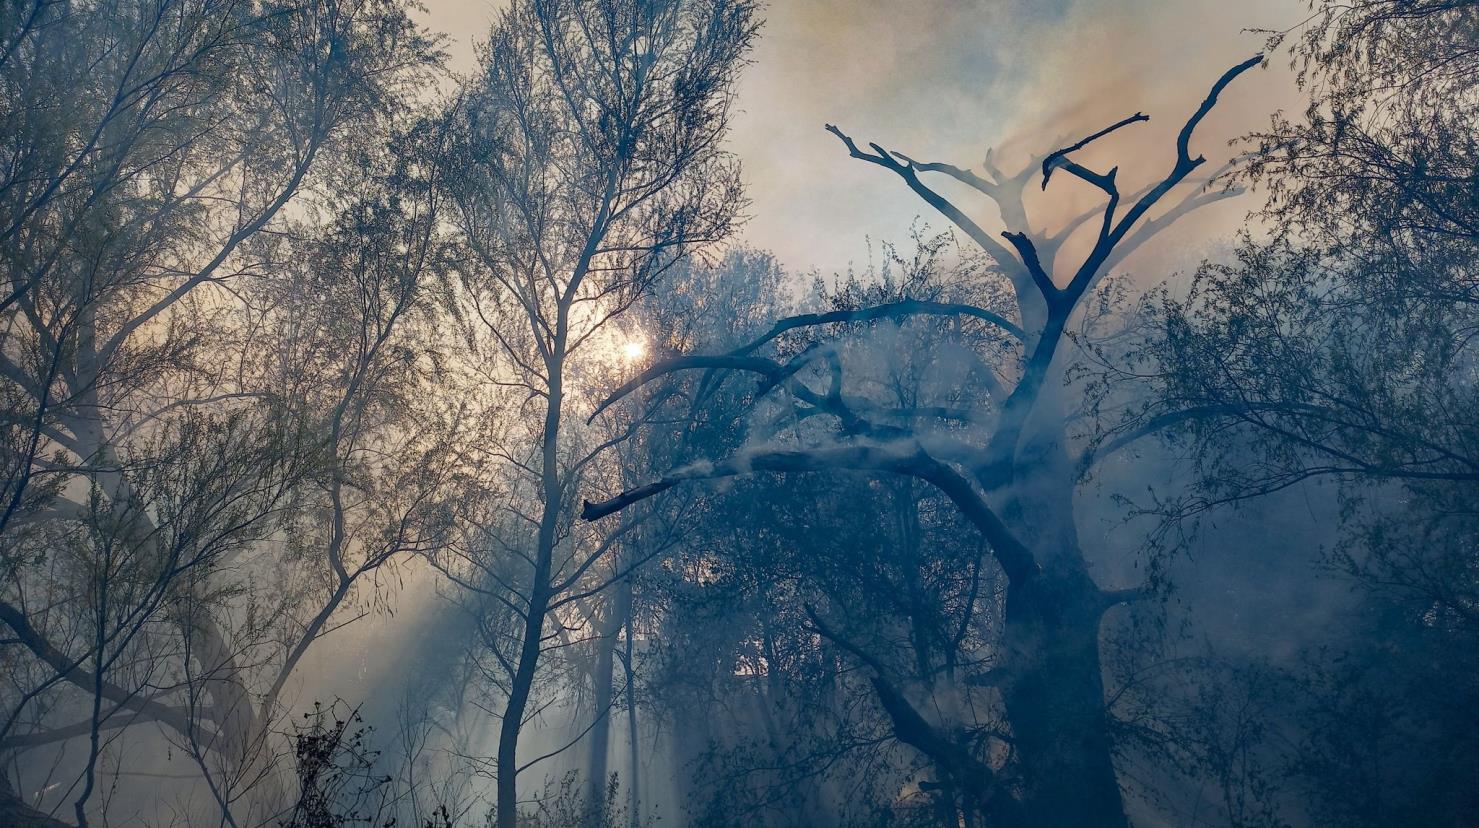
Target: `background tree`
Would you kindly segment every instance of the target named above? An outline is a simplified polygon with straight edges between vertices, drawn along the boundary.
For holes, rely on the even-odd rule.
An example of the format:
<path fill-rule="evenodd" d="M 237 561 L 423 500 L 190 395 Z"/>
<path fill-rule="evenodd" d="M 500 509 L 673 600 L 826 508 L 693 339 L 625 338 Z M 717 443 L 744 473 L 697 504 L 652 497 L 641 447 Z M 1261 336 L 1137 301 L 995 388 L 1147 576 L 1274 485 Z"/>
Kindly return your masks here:
<path fill-rule="evenodd" d="M 457 285 L 457 309 L 463 319 L 468 357 L 488 386 L 518 393 L 519 431 L 491 450 L 514 476 L 513 496 L 494 508 L 507 522 L 488 521 L 494 558 L 476 549 L 461 562 L 478 570 L 476 587 L 494 591 L 499 611 L 514 619 L 489 642 L 503 673 L 500 734 L 495 758 L 499 828 L 511 828 L 516 820 L 519 734 L 527 718 L 542 651 L 551 643 L 551 616 L 569 612 L 583 578 L 612 542 L 572 523 L 571 489 L 614 441 L 582 433 L 569 414 L 589 410 L 589 382 L 603 355 L 612 361 L 614 322 L 680 258 L 728 235 L 741 203 L 737 166 L 720 144 L 727 128 L 735 78 L 756 27 L 751 3 L 716 0 L 657 2 L 533 0 L 516 4 L 499 17 L 485 49 L 481 75 L 460 106 L 462 124 L 453 177 L 458 225 L 470 256 Z"/>
<path fill-rule="evenodd" d="M 1256 153 L 1244 176 L 1269 194 L 1231 260 L 1202 267 L 1191 295 L 1159 303 L 1151 312 L 1162 333 L 1140 366 L 1158 377 L 1156 397 L 1121 433 L 1179 426 L 1198 473 L 1196 490 L 1165 505 L 1174 519 L 1194 516 L 1213 506 L 1291 487 L 1324 490 L 1340 500 L 1341 535 L 1326 554 L 1327 570 L 1362 587 L 1362 602 L 1345 622 L 1350 630 L 1292 676 L 1307 702 L 1291 716 L 1314 723 L 1291 764 L 1312 818 L 1332 824 L 1461 824 L 1473 806 L 1466 780 L 1474 778 L 1473 663 L 1479 439 L 1475 424 L 1476 241 L 1475 44 L 1479 10 L 1472 4 L 1375 2 L 1317 3 L 1304 29 L 1284 35 L 1310 104 L 1301 117 L 1276 117 L 1268 131 L 1255 135 Z"/>
<path fill-rule="evenodd" d="M 433 46 L 396 3 L 254 4 L 161 2 L 34 5 L 9 29 L 3 67 L 7 104 L 6 243 L 8 285 L 0 360 L 8 402 L 4 620 L 16 636 L 5 644 L 16 667 L 6 709 L 7 750 L 34 749 L 83 735 L 90 743 L 73 795 L 76 820 L 86 823 L 103 732 L 156 721 L 193 752 L 251 780 L 264 774 L 255 755 L 271 715 L 253 699 L 242 619 L 242 553 L 280 526 L 299 485 L 320 457 L 319 443 L 292 410 L 251 382 L 252 314 L 238 301 L 283 247 L 266 241 L 311 190 L 326 191 L 332 168 L 355 142 L 375 143 L 416 82 L 437 62 Z M 82 723 L 66 695 L 74 688 L 91 697 Z M 222 812 L 229 815 L 229 792 L 212 785 Z"/>

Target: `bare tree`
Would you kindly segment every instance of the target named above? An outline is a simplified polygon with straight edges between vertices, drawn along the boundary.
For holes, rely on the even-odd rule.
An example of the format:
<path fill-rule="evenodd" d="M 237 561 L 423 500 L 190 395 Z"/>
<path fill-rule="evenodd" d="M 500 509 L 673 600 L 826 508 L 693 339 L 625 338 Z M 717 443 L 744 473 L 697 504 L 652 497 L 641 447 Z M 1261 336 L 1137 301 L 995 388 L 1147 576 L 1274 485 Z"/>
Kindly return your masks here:
<path fill-rule="evenodd" d="M 661 479 L 600 503 L 587 503 L 582 516 L 593 521 L 686 481 L 755 473 L 846 469 L 895 473 L 923 480 L 941 490 L 982 534 L 1007 582 L 999 669 L 976 680 L 998 688 L 1011 729 L 1013 750 L 1023 770 L 1019 787 L 996 776 L 987 763 L 952 760 L 962 746 L 937 730 L 902 696 L 880 690 L 879 701 L 900 733 L 915 733 L 908 742 L 955 772 L 954 784 L 974 790 L 985 813 L 1011 820 L 1017 798 L 1027 825 L 1125 825 L 1100 667 L 1099 630 L 1105 611 L 1142 593 L 1138 588 L 1120 591 L 1100 588 L 1091 577 L 1074 521 L 1074 492 L 1082 470 L 1072 448 L 1064 376 L 1069 325 L 1097 283 L 1140 244 L 1188 212 L 1227 193 L 1202 187 L 1162 204 L 1206 162 L 1190 149 L 1194 132 L 1228 84 L 1261 61 L 1259 56 L 1225 73 L 1177 134 L 1173 163 L 1165 176 L 1142 192 L 1124 195 L 1117 184 L 1117 168 L 1099 173 L 1074 159 L 1082 147 L 1148 117 L 1137 113 L 1008 177 L 987 160 L 985 176 L 947 164 L 920 162 L 872 143 L 865 150 L 838 128 L 828 126 L 853 157 L 893 173 L 990 256 L 1008 279 L 1015 301 L 1011 316 L 971 305 L 913 301 L 785 319 L 760 338 L 724 355 L 681 357 L 655 366 L 614 394 L 609 403 L 672 371 L 699 368 L 759 373 L 767 388 L 785 389 L 806 414 L 827 417 L 837 428 L 831 435 L 797 434 L 794 441 L 746 446 L 729 457 L 675 469 Z M 847 394 L 844 366 L 828 348 L 814 348 L 784 362 L 757 355 L 784 333 L 803 328 L 928 314 L 978 319 L 1018 342 L 1019 360 L 994 367 L 987 433 L 949 428 L 935 412 L 877 409 Z M 1105 207 L 1079 217 L 1051 237 L 1032 231 L 1022 201 L 1023 188 L 1040 172 L 1044 189 L 1052 176 L 1074 178 L 1103 193 Z M 926 173 L 942 174 L 993 199 L 1008 229 L 997 237 L 923 181 Z M 1055 257 L 1067 234 L 1087 223 L 1095 236 L 1091 250 L 1064 280 L 1056 278 Z M 827 636 L 829 625 L 817 617 L 817 629 Z M 865 652 L 853 653 L 869 667 Z"/>

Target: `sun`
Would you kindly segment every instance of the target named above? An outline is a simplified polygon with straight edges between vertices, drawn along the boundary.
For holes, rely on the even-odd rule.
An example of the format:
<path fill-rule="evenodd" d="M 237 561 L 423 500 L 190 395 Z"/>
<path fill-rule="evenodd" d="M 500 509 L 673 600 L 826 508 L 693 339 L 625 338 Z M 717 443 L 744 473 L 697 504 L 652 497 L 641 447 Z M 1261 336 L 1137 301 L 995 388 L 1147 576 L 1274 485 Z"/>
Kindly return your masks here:
<path fill-rule="evenodd" d="M 646 344 L 640 340 L 634 340 L 626 342 L 622 347 L 621 351 L 623 358 L 629 362 L 635 362 L 640 360 L 646 355 Z"/>

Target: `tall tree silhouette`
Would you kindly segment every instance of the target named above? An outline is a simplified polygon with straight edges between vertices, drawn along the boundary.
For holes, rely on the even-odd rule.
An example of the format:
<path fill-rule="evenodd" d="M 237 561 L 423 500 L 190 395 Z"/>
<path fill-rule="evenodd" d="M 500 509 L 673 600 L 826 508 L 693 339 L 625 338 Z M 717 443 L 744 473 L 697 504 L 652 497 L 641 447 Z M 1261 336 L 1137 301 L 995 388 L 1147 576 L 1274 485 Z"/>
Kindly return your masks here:
<path fill-rule="evenodd" d="M 838 127 L 827 126 L 852 157 L 895 175 L 993 259 L 1009 282 L 1015 302 L 1009 314 L 970 305 L 912 301 L 784 319 L 765 335 L 724 355 L 680 357 L 655 366 L 611 396 L 608 405 L 669 372 L 692 369 L 758 373 L 766 388 L 786 391 L 807 415 L 825 416 L 835 430 L 820 439 L 810 430 L 790 440 L 747 446 L 730 456 L 677 468 L 657 481 L 584 508 L 583 517 L 593 521 L 684 482 L 755 473 L 846 469 L 894 473 L 921 479 L 942 491 L 987 540 L 995 564 L 1007 579 L 999 668 L 977 682 L 993 684 L 1000 694 L 1022 774 L 1018 785 L 939 730 L 855 647 L 853 655 L 876 674 L 877 701 L 893 722 L 897 737 L 926 754 L 990 816 L 1044 826 L 1126 825 L 1113 759 L 1113 739 L 1105 708 L 1099 649 L 1100 625 L 1106 611 L 1141 592 L 1101 589 L 1090 575 L 1075 521 L 1074 495 L 1083 467 L 1071 452 L 1064 378 L 1069 325 L 1096 284 L 1132 251 L 1187 213 L 1224 196 L 1226 191 L 1199 188 L 1171 197 L 1206 161 L 1191 149 L 1193 134 L 1230 82 L 1262 61 L 1260 55 L 1225 72 L 1177 133 L 1170 170 L 1140 193 L 1121 194 L 1115 168 L 1100 172 L 1075 160 L 1082 148 L 1148 117 L 1137 113 L 1067 148 L 1048 153 L 1013 176 L 1002 174 L 988 158 L 983 175 L 945 163 L 922 162 L 870 142 L 865 149 Z M 846 366 L 835 350 L 817 346 L 784 361 L 759 355 L 785 333 L 815 326 L 903 318 L 924 314 L 978 319 L 1015 341 L 1018 358 L 993 367 L 991 400 L 981 429 L 955 429 L 952 419 L 927 410 L 882 410 L 848 394 Z M 1104 208 L 1078 217 L 1053 236 L 1032 231 L 1023 199 L 1024 188 L 1040 175 L 1042 188 L 1067 176 L 1101 192 Z M 1007 229 L 995 235 L 925 182 L 924 174 L 945 175 L 995 202 Z M 1085 223 L 1097 223 L 1092 247 L 1079 264 L 1059 268 L 1057 254 L 1068 234 Z M 814 616 L 816 630 L 847 650 L 846 634 Z"/>
<path fill-rule="evenodd" d="M 493 388 L 517 388 L 519 418 L 530 423 L 526 442 L 501 448 L 515 477 L 514 527 L 495 549 L 462 557 L 479 572 L 462 582 L 497 594 L 497 605 L 516 620 L 490 644 L 505 674 L 496 766 L 498 825 L 512 828 L 517 817 L 518 745 L 543 651 L 551 644 L 550 614 L 568 610 L 577 586 L 615 541 L 572 530 L 572 486 L 614 443 L 602 439 L 584 447 L 567 412 L 582 409 L 578 370 L 608 349 L 616 320 L 671 266 L 695 249 L 724 238 L 733 227 L 741 201 L 737 165 L 720 145 L 728 126 L 736 75 L 755 32 L 754 7 L 744 0 L 524 0 L 500 15 L 485 49 L 482 74 L 462 105 L 463 139 L 454 162 L 459 227 L 472 256 L 457 288 L 468 342 Z M 535 536 L 527 545 L 516 535 L 531 526 Z"/>

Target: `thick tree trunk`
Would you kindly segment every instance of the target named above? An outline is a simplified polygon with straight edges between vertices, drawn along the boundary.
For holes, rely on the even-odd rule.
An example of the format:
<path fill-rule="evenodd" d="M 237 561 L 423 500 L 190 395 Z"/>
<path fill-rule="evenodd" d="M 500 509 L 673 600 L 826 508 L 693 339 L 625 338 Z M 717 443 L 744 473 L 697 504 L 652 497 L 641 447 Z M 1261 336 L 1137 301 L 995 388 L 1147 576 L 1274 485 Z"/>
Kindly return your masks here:
<path fill-rule="evenodd" d="M 1006 610 L 1006 642 L 1010 674 L 1001 690 L 1027 786 L 1023 803 L 1027 824 L 1044 828 L 1123 828 L 1127 825 L 1112 757 L 1112 745 L 1104 703 L 1099 647 L 1099 623 L 1103 607 L 1101 595 L 1086 575 L 1043 575 L 1009 589 Z"/>
<path fill-rule="evenodd" d="M 1013 459 L 1012 482 L 1003 515 L 1018 538 L 1030 547 L 1039 568 L 1027 577 L 1013 578 L 1008 588 L 1004 619 L 1003 702 L 1025 779 L 1023 813 L 1026 824 L 1041 828 L 1124 828 L 1128 826 L 1113 761 L 1112 741 L 1104 701 L 1099 644 L 1100 621 L 1107 604 L 1090 574 L 1079 541 L 1075 517 L 1075 472 L 1066 452 L 1064 384 L 1054 369 L 1038 398 Z"/>

